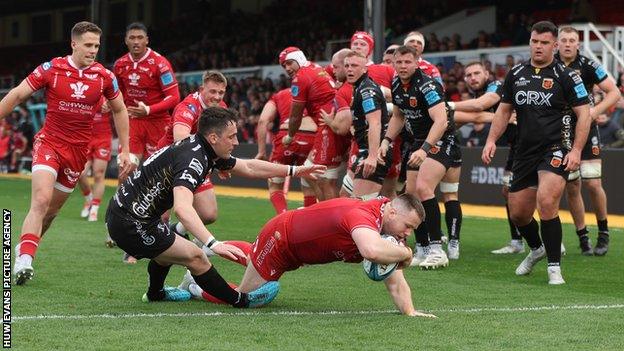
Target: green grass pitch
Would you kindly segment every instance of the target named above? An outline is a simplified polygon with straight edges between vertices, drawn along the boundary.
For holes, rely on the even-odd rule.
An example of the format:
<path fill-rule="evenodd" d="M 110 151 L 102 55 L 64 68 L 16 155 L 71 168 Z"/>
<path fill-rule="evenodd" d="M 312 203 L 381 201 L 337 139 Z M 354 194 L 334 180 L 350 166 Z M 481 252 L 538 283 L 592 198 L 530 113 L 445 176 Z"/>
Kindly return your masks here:
<path fill-rule="evenodd" d="M 122 264 L 120 250 L 104 248 L 105 229 L 103 220 L 91 224 L 78 217 L 83 199 L 76 190 L 44 238 L 34 263 L 35 278 L 24 286 L 12 286 L 13 348 L 19 350 L 387 350 L 590 350 L 622 350 L 624 346 L 624 248 L 621 229 L 611 230 L 611 249 L 606 257 L 585 257 L 580 255 L 572 225 L 564 225 L 564 241 L 569 251 L 562 264 L 566 285 L 548 287 L 544 261 L 527 277 L 516 277 L 513 270 L 525 255 L 496 256 L 489 253 L 509 239 L 506 221 L 470 217 L 463 220 L 460 260 L 443 270 L 427 271 L 408 269 L 406 273 L 417 308 L 435 313 L 439 318 L 434 320 L 409 318 L 397 314 L 383 284 L 368 280 L 359 264 L 336 263 L 322 266 L 310 266 L 284 275 L 281 281 L 281 292 L 270 306 L 255 310 L 239 310 L 198 301 L 144 304 L 140 299 L 147 286 L 146 260 L 134 265 Z M 257 232 L 274 211 L 267 200 L 221 196 L 219 200 L 219 220 L 208 228 L 220 239 L 235 239 L 253 241 Z M 0 182 L 0 207 L 13 210 L 13 245 L 18 242 L 22 220 L 29 205 L 30 181 L 2 178 Z M 239 282 L 244 268 L 217 257 L 213 262 L 227 281 Z M 173 268 L 168 279 L 168 285 L 177 285 L 183 274 L 182 268 Z M 113 190 L 108 188 L 101 217 Z M 591 227 L 594 243 L 596 229 Z"/>

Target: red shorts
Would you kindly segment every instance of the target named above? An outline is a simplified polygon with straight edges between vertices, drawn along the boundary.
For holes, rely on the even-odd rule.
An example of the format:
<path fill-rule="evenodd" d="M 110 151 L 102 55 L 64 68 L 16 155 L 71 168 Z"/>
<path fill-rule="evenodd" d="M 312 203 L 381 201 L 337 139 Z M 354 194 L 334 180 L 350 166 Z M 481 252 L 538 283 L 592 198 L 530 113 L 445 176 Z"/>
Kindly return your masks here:
<path fill-rule="evenodd" d="M 297 132 L 289 146 L 285 147 L 282 143 L 282 138 L 289 132 L 286 130 L 281 130 L 273 137 L 273 149 L 269 161 L 275 163 L 287 165 L 301 165 L 304 163 L 312 149 L 315 139 L 316 132 Z"/>
<path fill-rule="evenodd" d="M 289 220 L 291 215 L 279 215 L 270 220 L 262 229 L 256 240 L 253 244 L 250 258 L 253 265 L 263 279 L 269 281 L 275 281 L 279 279 L 284 272 L 294 270 L 301 266 L 293 256 L 288 246 L 287 234 L 290 226 Z"/>
<path fill-rule="evenodd" d="M 204 180 L 200 185 L 194 192 L 194 194 L 197 194 L 207 190 L 213 189 L 214 187 L 213 183 L 212 183 L 210 178 L 211 174 L 207 174 Z"/>
<path fill-rule="evenodd" d="M 107 162 L 111 160 L 111 153 L 112 135 L 95 135 L 88 145 L 88 149 L 87 160 L 99 159 Z"/>
<path fill-rule="evenodd" d="M 158 145 L 159 141 L 163 136 L 168 125 L 170 125 L 170 118 L 163 118 L 155 119 L 138 117 L 140 118 L 131 118 L 129 125 L 129 145 L 130 153 L 141 156 L 145 159 L 158 150 Z"/>
<path fill-rule="evenodd" d="M 75 146 L 65 142 L 53 141 L 36 135 L 33 146 L 33 153 L 32 169 L 33 173 L 38 170 L 45 170 L 56 175 L 56 181 L 55 188 L 66 193 L 71 193 L 87 163 L 88 146 Z"/>
<path fill-rule="evenodd" d="M 331 168 L 338 167 L 345 158 L 345 155 L 350 145 L 351 139 L 350 135 L 344 136 L 335 134 L 331 129 L 325 126 L 319 128 L 316 134 L 314 145 L 310 155 L 314 164 L 324 165 Z"/>

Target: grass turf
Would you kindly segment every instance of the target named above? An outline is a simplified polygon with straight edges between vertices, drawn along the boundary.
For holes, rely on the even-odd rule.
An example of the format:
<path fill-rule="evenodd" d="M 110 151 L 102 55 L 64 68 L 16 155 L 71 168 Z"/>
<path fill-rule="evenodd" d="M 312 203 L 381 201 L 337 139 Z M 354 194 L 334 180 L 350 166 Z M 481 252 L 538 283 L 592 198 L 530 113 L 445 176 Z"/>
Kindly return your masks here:
<path fill-rule="evenodd" d="M 322 266 L 309 266 L 282 276 L 280 294 L 270 306 L 256 310 L 238 310 L 197 301 L 181 303 L 142 303 L 140 298 L 147 287 L 146 260 L 132 266 L 121 263 L 121 250 L 104 248 L 105 230 L 103 220 L 91 224 L 78 217 L 83 199 L 76 190 L 46 235 L 34 262 L 35 278 L 24 286 L 13 286 L 13 348 L 23 350 L 155 350 L 232 349 L 236 350 L 397 349 L 561 349 L 621 349 L 624 344 L 624 268 L 622 229 L 613 229 L 610 251 L 606 257 L 586 257 L 580 255 L 572 226 L 564 224 L 564 241 L 569 251 L 562 262 L 566 285 L 548 287 L 544 261 L 538 264 L 533 274 L 527 277 L 516 277 L 513 270 L 525 255 L 501 256 L 489 254 L 490 250 L 500 247 L 508 238 L 506 221 L 465 217 L 462 229 L 461 259 L 444 270 L 426 272 L 410 268 L 406 273 L 416 307 L 437 314 L 438 320 L 412 319 L 396 314 L 383 284 L 368 280 L 359 264 L 336 263 Z M 253 241 L 258 230 L 274 212 L 267 200 L 219 196 L 219 220 L 209 228 L 220 238 Z M 29 204 L 30 182 L 23 180 L 1 179 L 0 184 L 0 207 L 13 210 L 13 245 L 18 242 L 20 226 Z M 244 268 L 223 259 L 214 259 L 215 265 L 226 279 L 238 283 Z M 173 268 L 167 284 L 178 285 L 183 273 L 182 268 Z M 604 308 L 564 307 L 581 305 L 608 306 Z M 106 199 L 110 198 L 113 189 L 107 189 Z M 76 316 L 44 318 L 33 316 Z M 99 216 L 105 213 L 105 202 Z"/>

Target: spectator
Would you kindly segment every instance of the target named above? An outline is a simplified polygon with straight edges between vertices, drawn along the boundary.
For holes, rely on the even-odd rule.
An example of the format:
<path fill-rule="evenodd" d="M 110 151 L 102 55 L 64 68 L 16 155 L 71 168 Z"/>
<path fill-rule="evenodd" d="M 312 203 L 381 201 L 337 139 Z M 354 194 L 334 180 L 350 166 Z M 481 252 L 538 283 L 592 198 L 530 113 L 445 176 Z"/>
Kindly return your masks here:
<path fill-rule="evenodd" d="M 624 129 L 620 126 L 615 123 L 612 119 L 605 114 L 600 114 L 596 120 L 596 124 L 598 125 L 601 144 L 605 147 L 618 148 L 624 147 Z"/>

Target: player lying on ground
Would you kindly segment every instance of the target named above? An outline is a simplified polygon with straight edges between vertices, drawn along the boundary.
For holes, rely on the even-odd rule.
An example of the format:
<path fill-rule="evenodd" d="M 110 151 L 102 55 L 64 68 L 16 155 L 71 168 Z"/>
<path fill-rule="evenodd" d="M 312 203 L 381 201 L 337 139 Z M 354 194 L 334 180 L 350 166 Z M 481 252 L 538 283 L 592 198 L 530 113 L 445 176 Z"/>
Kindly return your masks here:
<path fill-rule="evenodd" d="M 338 261 L 353 263 L 360 262 L 364 259 L 381 264 L 402 263 L 384 282 L 393 302 L 403 315 L 435 318 L 434 315 L 421 312 L 414 308 L 411 297 L 411 291 L 401 268 L 411 263 L 412 251 L 408 246 L 393 244 L 381 238 L 381 233 L 394 236 L 400 243 L 405 243 L 406 238 L 424 219 L 424 210 L 421 203 L 413 195 L 404 194 L 391 201 L 383 197 L 366 201 L 342 198 L 328 200 L 306 208 L 288 211 L 273 218 L 263 227 L 254 244 L 250 246 L 249 258 L 246 271 L 237 290 L 244 292 L 254 291 L 268 282 L 278 280 L 285 271 L 295 270 L 304 265 L 328 263 Z M 190 291 L 197 297 L 211 299 L 193 284 L 186 274 L 185 279 Z"/>

